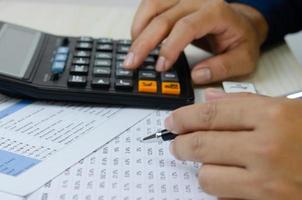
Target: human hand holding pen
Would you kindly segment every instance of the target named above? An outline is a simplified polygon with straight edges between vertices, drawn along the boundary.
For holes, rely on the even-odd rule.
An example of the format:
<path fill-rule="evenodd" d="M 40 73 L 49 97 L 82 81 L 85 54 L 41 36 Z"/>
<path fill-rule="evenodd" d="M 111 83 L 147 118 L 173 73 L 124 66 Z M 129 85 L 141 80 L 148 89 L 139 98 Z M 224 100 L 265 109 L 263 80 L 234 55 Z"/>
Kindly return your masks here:
<path fill-rule="evenodd" d="M 180 160 L 187 160 L 200 162 L 204 164 L 199 171 L 199 180 L 203 189 L 210 194 L 223 198 L 263 200 L 288 199 L 295 200 L 301 199 L 302 193 L 302 120 L 301 116 L 302 110 L 302 100 L 290 100 L 283 98 L 272 98 L 249 94 L 227 94 L 211 90 L 207 94 L 208 103 L 189 106 L 176 110 L 166 119 L 165 124 L 167 129 L 180 135 L 171 143 L 171 153 Z"/>
<path fill-rule="evenodd" d="M 213 52 L 214 56 L 199 63 L 192 69 L 192 79 L 197 84 L 204 84 L 221 80 L 231 77 L 243 75 L 250 73 L 255 67 L 259 54 L 259 50 L 267 35 L 267 25 L 262 15 L 256 10 L 249 6 L 238 4 L 229 4 L 222 0 L 143 0 L 135 16 L 132 28 L 132 34 L 133 44 L 125 61 L 124 66 L 131 69 L 136 68 L 140 65 L 148 54 L 160 43 L 164 41 L 161 46 L 160 55 L 156 67 L 157 71 L 165 71 L 169 69 L 177 59 L 179 55 L 184 49 L 191 42 L 195 45 L 206 50 Z"/>

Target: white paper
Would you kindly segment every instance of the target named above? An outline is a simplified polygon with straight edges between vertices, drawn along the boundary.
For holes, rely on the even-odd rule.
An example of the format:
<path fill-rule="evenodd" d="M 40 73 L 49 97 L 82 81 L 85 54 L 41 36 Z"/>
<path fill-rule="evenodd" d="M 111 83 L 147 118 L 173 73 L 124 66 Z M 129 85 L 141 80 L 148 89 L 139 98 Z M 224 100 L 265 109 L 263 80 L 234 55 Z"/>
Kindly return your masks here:
<path fill-rule="evenodd" d="M 298 61 L 301 67 L 302 65 L 302 31 L 297 33 L 287 35 L 285 38 L 287 44 L 291 50 L 295 57 Z"/>
<path fill-rule="evenodd" d="M 197 174 L 200 167 L 200 163 L 184 162 L 175 160 L 170 154 L 168 149 L 169 142 L 145 144 L 140 142 L 141 138 L 150 134 L 162 128 L 164 119 L 168 112 L 164 111 L 158 111 L 124 133 L 74 166 L 67 170 L 61 175 L 30 196 L 27 200 L 129 200 L 212 200 L 217 199 L 204 193 L 200 188 L 198 183 Z"/>
<path fill-rule="evenodd" d="M 227 93 L 252 93 L 256 94 L 257 93 L 255 88 L 254 84 L 245 82 L 234 82 L 224 81 L 223 84 L 224 91 Z"/>
<path fill-rule="evenodd" d="M 24 200 L 26 199 L 19 196 L 12 195 L 5 193 L 0 192 L 0 199 L 3 200 Z"/>
<path fill-rule="evenodd" d="M 55 177 L 87 155 L 99 148 L 118 135 L 154 111 L 139 109 L 125 109 L 117 107 L 101 107 L 78 104 L 58 103 L 50 102 L 46 103 L 12 99 L 5 96 L 0 96 L 0 191 L 21 196 L 25 196 L 33 192 L 47 182 Z"/>

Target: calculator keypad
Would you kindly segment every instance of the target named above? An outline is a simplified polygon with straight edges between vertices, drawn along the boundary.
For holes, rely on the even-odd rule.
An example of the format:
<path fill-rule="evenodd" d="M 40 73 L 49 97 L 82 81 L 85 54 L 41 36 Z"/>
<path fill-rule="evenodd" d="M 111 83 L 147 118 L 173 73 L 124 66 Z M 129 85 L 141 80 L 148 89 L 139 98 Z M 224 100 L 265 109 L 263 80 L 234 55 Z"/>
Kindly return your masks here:
<path fill-rule="evenodd" d="M 162 73 L 156 72 L 155 65 L 159 52 L 158 48 L 152 51 L 149 56 L 148 55 L 140 68 L 136 70 L 129 70 L 123 67 L 123 63 L 131 46 L 131 40 L 122 40 L 114 41 L 109 38 L 94 39 L 90 37 L 82 37 L 77 40 L 71 59 L 69 68 L 69 76 L 67 81 L 68 87 L 73 87 L 84 88 L 89 87 L 94 90 L 110 90 L 134 92 L 158 95 L 160 94 L 177 96 L 181 94 L 181 87 L 177 72 L 172 69 L 171 71 Z M 70 49 L 66 47 L 61 47 L 57 49 L 52 67 L 52 71 L 54 74 L 63 73 L 70 53 Z"/>

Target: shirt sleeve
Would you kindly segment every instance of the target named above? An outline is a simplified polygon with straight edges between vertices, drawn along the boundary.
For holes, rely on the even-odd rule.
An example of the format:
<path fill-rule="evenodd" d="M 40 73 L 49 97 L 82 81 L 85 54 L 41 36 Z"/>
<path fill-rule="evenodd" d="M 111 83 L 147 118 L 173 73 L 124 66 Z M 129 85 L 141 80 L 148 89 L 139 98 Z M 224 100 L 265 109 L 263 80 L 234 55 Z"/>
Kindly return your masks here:
<path fill-rule="evenodd" d="M 284 37 L 287 33 L 297 32 L 302 29 L 302 0 L 226 0 L 227 2 L 232 3 L 242 3 L 253 7 L 263 14 L 269 26 L 269 32 L 266 43 L 267 45 L 282 41 Z"/>

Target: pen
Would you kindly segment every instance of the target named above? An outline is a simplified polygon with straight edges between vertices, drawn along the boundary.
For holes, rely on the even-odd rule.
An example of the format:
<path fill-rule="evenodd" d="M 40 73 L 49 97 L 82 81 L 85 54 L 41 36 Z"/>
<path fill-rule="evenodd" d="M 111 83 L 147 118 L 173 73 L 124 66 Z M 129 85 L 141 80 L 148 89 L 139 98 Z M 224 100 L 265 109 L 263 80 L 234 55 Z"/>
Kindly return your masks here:
<path fill-rule="evenodd" d="M 172 133 L 169 131 L 165 129 L 163 130 L 162 130 L 146 137 L 141 140 L 141 142 L 147 143 L 151 143 L 163 141 L 169 141 L 174 139 L 178 136 L 177 135 Z"/>
<path fill-rule="evenodd" d="M 141 141 L 141 142 L 148 143 L 152 143 L 162 141 L 169 141 L 174 139 L 178 136 L 177 135 L 165 129 L 160 131 L 159 131 L 153 134 L 143 138 Z M 287 98 L 292 99 L 297 99 L 302 98 L 302 91 L 300 92 L 298 92 L 286 95 Z"/>

